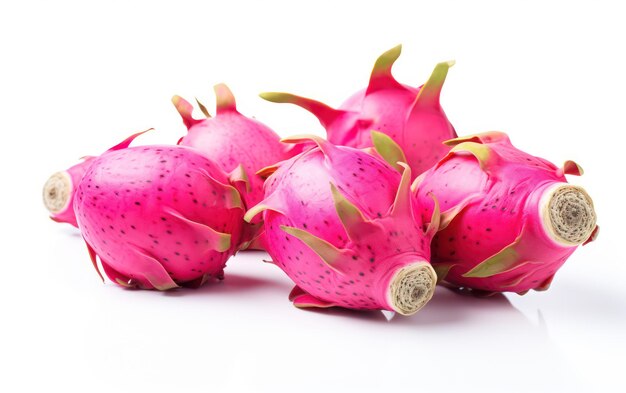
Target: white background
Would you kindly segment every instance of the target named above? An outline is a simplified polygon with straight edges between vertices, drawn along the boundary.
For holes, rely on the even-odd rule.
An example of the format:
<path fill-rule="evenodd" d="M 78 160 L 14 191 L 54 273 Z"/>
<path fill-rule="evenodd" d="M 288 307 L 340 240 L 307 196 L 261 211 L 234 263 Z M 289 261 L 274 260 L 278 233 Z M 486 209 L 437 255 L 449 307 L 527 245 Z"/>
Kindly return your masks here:
<path fill-rule="evenodd" d="M 346 5 L 318 0 L 314 2 L 174 2 L 170 5 L 129 2 L 3 1 L 0 6 L 0 119 L 2 188 L 0 318 L 0 391 L 168 391 L 188 389 L 216 392 L 427 391 L 626 391 L 626 307 L 623 180 L 625 89 L 624 13 L 615 2 L 496 2 L 430 1 L 426 2 L 366 1 Z M 277 267 L 261 263 L 264 253 L 241 254 L 229 261 L 226 281 L 198 289 L 170 292 L 128 291 L 98 280 L 76 229 L 50 222 L 41 202 L 41 187 L 50 173 L 71 166 L 79 156 L 99 153 L 134 132 L 154 126 L 157 130 L 137 143 L 175 143 L 185 130 L 169 99 L 174 94 L 201 98 L 214 111 L 213 84 L 226 81 L 235 93 L 241 113 L 259 118 L 283 136 L 298 132 L 323 133 L 316 119 L 297 107 L 267 103 L 256 96 L 262 91 L 283 90 L 317 98 L 335 106 L 366 83 L 376 56 L 399 43 L 405 46 L 393 72 L 399 81 L 416 86 L 424 82 L 436 62 L 456 58 L 442 95 L 442 105 L 460 134 L 491 130 L 507 131 L 516 146 L 557 163 L 574 158 L 587 172 L 571 181 L 585 186 L 594 198 L 602 231 L 598 241 L 577 251 L 564 266 L 548 292 L 477 299 L 438 289 L 433 301 L 414 317 L 387 319 L 381 314 L 334 310 L 321 312 L 296 310 L 286 299 L 292 284 Z"/>

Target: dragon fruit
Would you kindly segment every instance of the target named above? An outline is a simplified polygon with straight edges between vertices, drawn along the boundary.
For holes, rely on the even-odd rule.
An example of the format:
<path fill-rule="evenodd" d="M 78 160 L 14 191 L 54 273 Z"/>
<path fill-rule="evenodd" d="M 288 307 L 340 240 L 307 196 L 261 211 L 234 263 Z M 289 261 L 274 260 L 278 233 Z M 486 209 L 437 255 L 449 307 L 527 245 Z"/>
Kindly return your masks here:
<path fill-rule="evenodd" d="M 198 286 L 211 278 L 221 278 L 227 259 L 234 254 L 242 232 L 244 208 L 238 191 L 229 184 L 229 179 L 219 166 L 190 148 L 178 146 L 144 146 L 111 151 L 94 160 L 77 187 L 74 205 L 77 221 L 93 263 L 97 270 L 96 256 L 99 256 L 104 271 L 111 280 L 121 286 L 165 290 L 181 286 Z"/>
<path fill-rule="evenodd" d="M 95 157 L 93 156 L 86 156 L 77 164 L 64 171 L 57 172 L 50 176 L 44 185 L 43 192 L 43 198 L 44 204 L 50 213 L 50 218 L 54 221 L 62 223 L 68 223 L 78 228 L 75 216 L 73 206 L 75 188 L 80 181 Z M 150 130 L 146 130 L 132 135 L 123 141 L 107 150 L 108 151 L 113 151 L 127 148 L 135 138 Z"/>
<path fill-rule="evenodd" d="M 247 206 L 253 206 L 263 200 L 263 187 L 264 179 L 255 173 L 267 166 L 286 159 L 295 153 L 293 148 L 281 143 L 278 135 L 268 127 L 256 120 L 245 117 L 237 111 L 235 99 L 232 93 L 225 84 L 218 84 L 214 88 L 217 99 L 217 109 L 215 117 L 211 117 L 205 106 L 197 102 L 206 119 L 198 120 L 192 117 L 193 106 L 179 96 L 174 96 L 172 100 L 189 132 L 179 140 L 179 145 L 190 146 L 195 148 L 219 165 L 224 171 L 232 173 L 247 181 L 246 187 L 239 190 Z M 260 228 L 259 219 L 255 219 L 253 228 L 249 228 L 248 241 Z M 257 240 L 252 248 L 262 248 L 262 240 Z"/>
<path fill-rule="evenodd" d="M 390 71 L 401 52 L 400 44 L 378 57 L 372 72 L 368 87 L 356 93 L 342 104 L 338 109 L 334 109 L 320 102 L 286 93 L 262 93 L 261 97 L 269 101 L 280 103 L 291 103 L 302 107 L 316 116 L 327 132 L 328 140 L 334 144 L 362 148 L 371 147 L 370 131 L 375 130 L 390 136 L 402 149 L 406 155 L 405 161 L 411 166 L 412 173 L 416 176 L 427 170 L 448 152 L 449 148 L 441 143 L 457 136 L 453 127 L 448 120 L 440 104 L 440 93 L 449 69 L 455 63 L 450 61 L 437 64 L 428 81 L 417 89 L 397 82 Z"/>
<path fill-rule="evenodd" d="M 289 298 L 298 307 L 324 307 L 338 306 L 355 309 L 385 309 L 407 315 L 417 312 L 432 296 L 437 278 L 428 261 L 430 241 L 437 228 L 438 211 L 434 213 L 429 227 L 425 232 L 420 221 L 414 217 L 410 188 L 410 168 L 404 164 L 403 175 L 380 159 L 354 148 L 336 146 L 314 135 L 282 140 L 289 143 L 305 143 L 316 142 L 316 146 L 285 162 L 274 167 L 275 171 L 266 181 L 264 200 L 246 213 L 245 219 L 249 221 L 263 211 L 266 232 L 267 250 L 273 260 L 296 284 Z"/>
<path fill-rule="evenodd" d="M 505 133 L 491 132 L 456 139 L 446 142 L 453 149 L 431 169 L 415 180 L 412 188 L 425 217 L 434 207 L 427 194 L 433 193 L 440 201 L 442 210 L 440 230 L 432 242 L 432 262 L 440 280 L 449 285 L 472 290 L 478 294 L 490 294 L 494 292 L 516 292 L 522 295 L 531 289 L 544 290 L 548 288 L 556 272 L 579 245 L 595 239 L 598 229 L 592 200 L 583 188 L 568 184 L 564 174 L 582 175 L 582 168 L 572 161 L 568 161 L 560 168 L 541 158 L 532 156 L 514 147 Z"/>

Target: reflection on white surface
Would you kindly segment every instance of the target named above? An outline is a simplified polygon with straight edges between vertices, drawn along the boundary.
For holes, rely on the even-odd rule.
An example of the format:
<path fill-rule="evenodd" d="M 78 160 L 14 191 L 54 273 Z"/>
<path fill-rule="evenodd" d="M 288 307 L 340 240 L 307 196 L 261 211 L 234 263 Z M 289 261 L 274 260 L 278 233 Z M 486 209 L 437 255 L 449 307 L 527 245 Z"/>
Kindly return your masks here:
<path fill-rule="evenodd" d="M 102 391 L 122 386 L 129 391 L 157 382 L 160 389 L 193 388 L 202 379 L 219 391 L 289 391 L 297 386 L 297 391 L 312 392 L 333 385 L 336 389 L 370 391 L 405 389 L 407 380 L 417 380 L 422 389 L 455 389 L 467 391 L 542 391 L 583 390 L 588 386 L 616 386 L 592 381 L 585 374 L 596 355 L 606 347 L 624 344 L 610 342 L 615 329 L 607 325 L 600 331 L 602 319 L 612 318 L 623 300 L 595 303 L 608 295 L 598 292 L 596 296 L 578 295 L 565 283 L 558 282 L 550 292 L 508 297 L 503 295 L 478 298 L 439 287 L 429 305 L 412 317 L 396 316 L 390 320 L 380 312 L 362 312 L 335 308 L 324 310 L 298 310 L 286 300 L 292 284 L 277 267 L 260 262 L 266 255 L 260 252 L 241 253 L 229 262 L 225 281 L 211 283 L 197 290 L 184 289 L 165 293 L 122 289 L 110 283 L 101 284 L 93 271 L 79 239 L 69 230 L 56 232 L 50 242 L 50 259 L 33 283 L 47 296 L 26 298 L 22 301 L 31 307 L 14 310 L 19 317 L 15 326 L 24 338 L 13 352 L 17 375 L 23 375 L 25 386 L 40 386 L 41 380 L 26 378 L 26 369 L 41 369 L 46 383 L 76 389 L 87 386 Z M 598 325 L 588 322 L 579 307 L 587 309 Z M 607 370 L 594 370 L 596 376 L 606 374 Z M 60 264 L 66 264 L 66 269 L 55 268 Z"/>

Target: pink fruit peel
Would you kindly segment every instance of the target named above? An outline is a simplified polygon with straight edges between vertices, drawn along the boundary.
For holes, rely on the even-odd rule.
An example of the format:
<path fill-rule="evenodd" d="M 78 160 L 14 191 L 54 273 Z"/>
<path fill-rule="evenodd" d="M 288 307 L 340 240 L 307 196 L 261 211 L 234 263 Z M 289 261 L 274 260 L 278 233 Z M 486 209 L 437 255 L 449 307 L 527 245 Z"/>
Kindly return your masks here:
<path fill-rule="evenodd" d="M 268 253 L 274 262 L 297 284 L 289 297 L 297 307 L 327 307 L 338 306 L 356 309 L 385 309 L 407 315 L 417 312 L 432 296 L 437 276 L 428 262 L 430 241 L 436 230 L 438 213 L 434 212 L 431 226 L 425 231 L 419 216 L 413 216 L 413 202 L 410 196 L 410 168 L 404 164 L 402 175 L 382 160 L 357 149 L 334 145 L 316 136 L 291 137 L 284 142 L 304 144 L 315 143 L 315 147 L 277 166 L 274 173 L 267 179 L 264 200 L 246 213 L 245 219 L 250 220 L 261 212 L 264 217 Z"/>
<path fill-rule="evenodd" d="M 572 161 L 568 161 L 560 168 L 544 159 L 532 156 L 514 147 L 505 133 L 491 132 L 455 139 L 447 142 L 453 149 L 431 169 L 416 179 L 413 185 L 416 200 L 423 208 L 422 214 L 426 217 L 433 208 L 429 193 L 435 194 L 441 204 L 442 214 L 440 229 L 432 243 L 432 263 L 437 271 L 439 279 L 452 286 L 471 289 L 480 293 L 505 292 L 526 293 L 529 289 L 544 290 L 548 288 L 556 272 L 580 245 L 594 239 L 597 234 L 596 216 L 591 199 L 584 189 L 567 183 L 564 174 L 581 175 L 583 169 Z"/>
<path fill-rule="evenodd" d="M 356 93 L 342 104 L 338 109 L 334 109 L 320 102 L 288 93 L 262 93 L 261 97 L 271 102 L 295 104 L 309 111 L 317 117 L 327 133 L 328 140 L 334 144 L 362 148 L 372 147 L 370 131 L 374 130 L 389 135 L 402 149 L 415 177 L 428 169 L 447 153 L 449 149 L 441 143 L 457 136 L 454 129 L 440 105 L 440 94 L 449 69 L 455 62 L 450 61 L 437 64 L 426 84 L 416 88 L 396 82 L 391 72 L 393 65 L 402 52 L 399 45 L 380 55 L 375 64 L 367 88 Z"/>
<path fill-rule="evenodd" d="M 189 148 L 178 146 L 146 146 L 110 151 L 95 159 L 78 185 L 74 204 L 78 225 L 86 243 L 93 263 L 97 270 L 96 255 L 100 258 L 103 269 L 110 279 L 121 286 L 165 290 L 183 286 L 199 286 L 211 278 L 221 278 L 227 259 L 235 253 L 242 231 L 244 208 L 238 191 L 230 185 L 228 177 L 216 164 Z"/>

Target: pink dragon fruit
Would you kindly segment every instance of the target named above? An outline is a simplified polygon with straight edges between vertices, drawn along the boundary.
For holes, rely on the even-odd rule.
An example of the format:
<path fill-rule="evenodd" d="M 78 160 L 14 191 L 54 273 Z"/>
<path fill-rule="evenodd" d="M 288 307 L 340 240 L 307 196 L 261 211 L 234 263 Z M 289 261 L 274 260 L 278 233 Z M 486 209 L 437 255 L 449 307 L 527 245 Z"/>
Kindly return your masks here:
<path fill-rule="evenodd" d="M 560 168 L 545 160 L 528 154 L 515 148 L 505 133 L 491 132 L 446 141 L 453 149 L 431 169 L 415 180 L 413 187 L 417 201 L 424 207 L 422 214 L 426 217 L 433 207 L 428 194 L 433 193 L 442 205 L 440 230 L 432 242 L 432 262 L 438 274 L 439 279 L 452 286 L 474 290 L 478 294 L 509 291 L 524 294 L 530 289 L 543 290 L 548 288 L 555 273 L 580 244 L 593 240 L 598 232 L 593 202 L 584 189 L 567 183 L 564 174 L 581 175 L 583 170 L 572 161 L 568 161 Z"/>
<path fill-rule="evenodd" d="M 77 188 L 74 206 L 79 228 L 86 242 L 92 261 L 97 270 L 96 255 L 99 256 L 104 271 L 111 280 L 122 286 L 164 290 L 182 286 L 199 286 L 210 278 L 221 278 L 227 259 L 234 254 L 242 232 L 244 208 L 238 191 L 229 184 L 229 179 L 219 166 L 190 148 L 177 146 L 144 146 L 107 152 L 93 161 Z"/>
<path fill-rule="evenodd" d="M 68 223 L 78 228 L 73 208 L 74 194 L 75 189 L 95 157 L 93 156 L 86 156 L 77 164 L 64 171 L 57 172 L 50 176 L 44 185 L 43 192 L 43 198 L 44 204 L 50 213 L 50 218 L 54 221 L 62 223 Z M 106 151 L 112 151 L 127 148 L 135 138 L 150 130 L 146 130 L 132 135 L 123 141 Z"/>
<path fill-rule="evenodd" d="M 375 130 L 390 136 L 402 149 L 406 155 L 406 161 L 415 177 L 428 169 L 447 153 L 449 149 L 441 143 L 457 136 L 440 105 L 440 93 L 449 69 L 455 62 L 450 61 L 437 64 L 427 83 L 417 88 L 401 84 L 392 76 L 391 69 L 401 52 L 400 45 L 381 55 L 375 63 L 367 89 L 358 92 L 348 99 L 336 110 L 320 102 L 286 93 L 264 93 L 260 96 L 269 101 L 280 103 L 291 103 L 300 106 L 314 114 L 327 131 L 328 140 L 334 144 L 362 148 L 371 147 L 370 131 Z"/>
<path fill-rule="evenodd" d="M 245 117 L 237 111 L 235 99 L 228 87 L 224 84 L 219 84 L 214 87 L 217 99 L 217 111 L 215 117 L 211 117 L 205 106 L 197 102 L 207 119 L 199 120 L 192 118 L 193 106 L 179 96 L 174 96 L 172 100 L 189 132 L 179 141 L 179 145 L 190 146 L 195 148 L 219 165 L 224 171 L 232 173 L 247 181 L 246 187 L 239 190 L 247 206 L 253 206 L 263 200 L 263 186 L 264 180 L 261 176 L 256 174 L 260 169 L 288 158 L 294 154 L 293 148 L 281 143 L 278 135 L 268 127 L 256 120 Z M 255 219 L 253 228 L 249 228 L 249 232 L 255 233 L 259 226 L 259 219 Z M 256 241 L 253 248 L 262 248 L 262 241 Z"/>
<path fill-rule="evenodd" d="M 438 211 L 434 213 L 429 229 L 424 232 L 421 221 L 414 219 L 410 194 L 410 169 L 406 164 L 402 175 L 381 160 L 358 149 L 333 145 L 319 137 L 305 136 L 283 140 L 289 143 L 306 143 L 315 142 L 317 146 L 279 165 L 274 173 L 266 181 L 264 200 L 245 214 L 248 221 L 263 211 L 268 252 L 274 261 L 297 285 L 289 297 L 297 307 L 325 307 L 338 306 L 356 309 L 385 309 L 407 315 L 417 312 L 432 297 L 437 276 L 428 262 L 430 241 L 437 228 Z"/>

